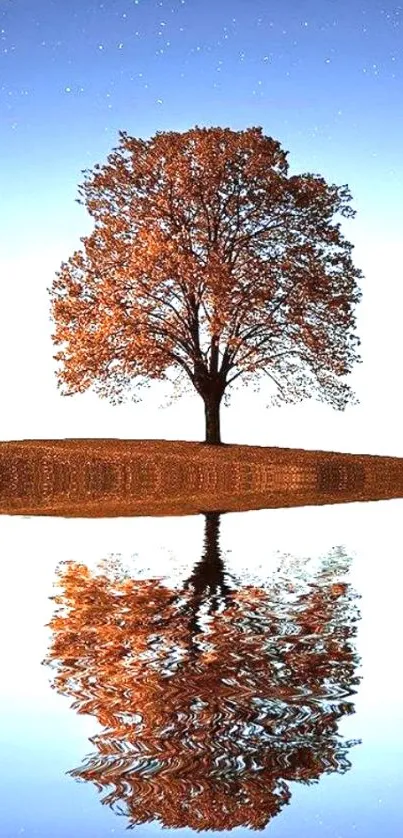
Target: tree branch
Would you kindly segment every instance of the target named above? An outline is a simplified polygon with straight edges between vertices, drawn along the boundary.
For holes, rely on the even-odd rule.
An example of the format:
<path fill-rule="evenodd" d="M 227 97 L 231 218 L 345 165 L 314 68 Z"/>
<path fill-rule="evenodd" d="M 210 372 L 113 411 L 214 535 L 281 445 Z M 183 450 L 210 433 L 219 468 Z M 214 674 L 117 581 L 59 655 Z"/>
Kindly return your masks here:
<path fill-rule="evenodd" d="M 256 370 L 261 370 L 266 373 L 265 367 L 261 365 L 265 363 L 270 363 L 276 358 L 283 356 L 296 355 L 303 360 L 308 364 L 311 364 L 312 359 L 305 355 L 302 350 L 284 350 L 283 352 L 272 354 L 268 357 L 263 356 L 260 360 L 258 365 L 256 366 Z M 240 375 L 247 371 L 243 369 L 237 372 L 232 378 L 227 381 L 227 386 Z"/>
<path fill-rule="evenodd" d="M 192 359 L 194 354 L 192 351 L 192 347 L 187 343 L 185 339 L 176 333 L 169 330 L 166 326 L 162 327 L 156 325 L 155 327 L 152 322 L 149 327 L 150 334 L 159 334 L 180 345 L 188 355 Z M 162 321 L 166 322 L 162 314 L 161 316 Z"/>
<path fill-rule="evenodd" d="M 169 358 L 170 357 L 184 369 L 188 375 L 194 387 L 195 385 L 194 376 L 190 368 L 185 360 L 180 356 L 176 353 L 170 350 L 166 352 Z"/>

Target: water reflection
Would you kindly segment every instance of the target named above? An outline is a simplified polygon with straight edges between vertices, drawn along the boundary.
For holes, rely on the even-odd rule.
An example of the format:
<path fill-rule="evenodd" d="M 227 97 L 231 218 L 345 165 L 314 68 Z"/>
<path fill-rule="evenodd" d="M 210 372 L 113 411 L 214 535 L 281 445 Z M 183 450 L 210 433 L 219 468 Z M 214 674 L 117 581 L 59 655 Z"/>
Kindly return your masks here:
<path fill-rule="evenodd" d="M 162 579 L 133 579 L 115 559 L 102 561 L 94 573 L 86 565 L 68 562 L 59 566 L 55 613 L 51 621 L 52 639 L 45 663 L 53 668 L 53 687 L 74 699 L 72 706 L 78 713 L 95 715 L 103 729 L 90 740 L 96 750 L 69 774 L 81 781 L 91 780 L 104 795 L 102 801 L 127 818 L 129 826 L 158 821 L 167 828 L 189 827 L 195 830 L 228 830 L 242 825 L 262 830 L 291 798 L 289 782 L 314 783 L 324 774 L 349 770 L 348 751 L 355 741 L 344 741 L 337 729 L 340 718 L 355 711 L 352 699 L 359 682 L 354 638 L 359 615 L 354 591 L 346 580 L 350 561 L 339 548 L 321 560 L 313 577 L 301 566 L 298 574 L 288 575 L 286 566 L 260 587 L 244 584 L 227 572 L 219 547 L 220 513 L 206 512 L 203 556 L 183 585 L 174 590 Z"/>

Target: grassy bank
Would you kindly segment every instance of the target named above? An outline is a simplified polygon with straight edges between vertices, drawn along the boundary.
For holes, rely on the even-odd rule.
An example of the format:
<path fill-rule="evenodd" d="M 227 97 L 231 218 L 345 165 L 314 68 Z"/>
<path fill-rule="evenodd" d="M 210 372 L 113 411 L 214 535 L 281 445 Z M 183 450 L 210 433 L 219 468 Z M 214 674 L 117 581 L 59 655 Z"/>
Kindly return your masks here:
<path fill-rule="evenodd" d="M 283 448 L 226 444 L 216 446 L 198 442 L 162 440 L 84 439 L 54 439 L 50 440 L 21 440 L 0 442 L 0 514 L 52 515 L 90 517 L 141 515 L 180 515 L 212 510 L 235 511 L 280 506 L 306 505 L 403 497 L 403 458 Z"/>

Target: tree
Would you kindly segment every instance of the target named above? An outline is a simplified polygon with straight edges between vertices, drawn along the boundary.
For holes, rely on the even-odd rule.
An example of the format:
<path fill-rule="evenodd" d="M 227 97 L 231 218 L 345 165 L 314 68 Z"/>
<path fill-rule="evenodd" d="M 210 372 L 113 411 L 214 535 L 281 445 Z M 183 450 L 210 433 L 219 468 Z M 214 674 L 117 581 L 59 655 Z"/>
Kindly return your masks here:
<path fill-rule="evenodd" d="M 86 177 L 80 186 L 78 203 L 85 204 L 95 223 L 92 234 L 80 239 L 84 246 L 62 264 L 49 290 L 56 329 L 51 339 L 65 347 L 52 357 L 63 364 L 57 372 L 58 387 L 67 386 L 66 396 L 93 387 L 101 395 L 118 404 L 133 384 L 133 401 L 138 400 L 137 390 L 154 379 L 169 380 L 173 370 L 179 374 L 176 383 L 180 394 L 186 386 L 195 388 L 204 402 L 207 443 L 220 443 L 220 402 L 228 403 L 229 389 L 240 376 L 258 388 L 262 375 L 267 375 L 274 390 L 268 404 L 293 403 L 312 396 L 339 409 L 357 401 L 344 379 L 358 358 L 354 306 L 362 296 L 357 282 L 363 273 L 353 265 L 350 245 L 333 216 L 354 217 L 348 186 L 328 185 L 320 175 L 309 173 L 288 177 L 287 154 L 279 142 L 263 134 L 260 126 L 241 131 L 196 127 L 185 132 L 159 132 L 148 140 L 136 139 L 121 130 L 119 143 L 104 165 L 81 171 Z"/>
<path fill-rule="evenodd" d="M 129 819 L 129 826 L 156 821 L 169 828 L 228 830 L 240 826 L 262 829 L 291 800 L 290 782 L 314 783 L 325 773 L 344 773 L 351 767 L 347 752 L 356 740 L 346 741 L 337 730 L 340 718 L 355 711 L 351 698 L 359 681 L 356 672 L 359 661 L 355 647 L 357 611 L 350 585 L 343 580 L 349 565 L 340 551 L 322 562 L 312 579 L 290 572 L 290 563 L 264 587 L 243 584 L 227 575 L 218 544 L 219 514 L 207 512 L 204 555 L 183 587 L 173 591 L 161 579 L 133 579 L 108 559 L 94 574 L 85 565 L 67 561 L 59 570 L 57 609 L 51 621 L 52 637 L 46 663 L 54 669 L 53 687 L 72 699 L 76 712 L 95 716 L 103 729 L 90 739 L 95 750 L 81 766 L 68 772 L 74 778 L 93 782 L 104 795 L 101 801 Z"/>

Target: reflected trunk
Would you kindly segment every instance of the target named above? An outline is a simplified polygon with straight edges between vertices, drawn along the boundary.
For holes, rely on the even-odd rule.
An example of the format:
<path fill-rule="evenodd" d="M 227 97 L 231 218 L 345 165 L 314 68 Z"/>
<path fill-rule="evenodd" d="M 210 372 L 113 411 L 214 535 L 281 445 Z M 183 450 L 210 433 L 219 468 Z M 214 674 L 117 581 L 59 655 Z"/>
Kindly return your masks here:
<path fill-rule="evenodd" d="M 231 576 L 225 569 L 225 565 L 221 555 L 219 544 L 219 532 L 221 512 L 210 511 L 205 513 L 204 547 L 201 559 L 195 566 L 191 574 L 183 585 L 180 597 L 176 595 L 171 599 L 171 604 L 183 596 L 183 592 L 186 592 L 186 605 L 182 606 L 182 613 L 189 616 L 189 623 L 190 641 L 193 645 L 195 636 L 199 634 L 201 630 L 199 622 L 200 610 L 202 606 L 207 604 L 207 612 L 211 614 L 217 612 L 221 604 L 226 608 L 232 599 L 234 591 L 227 581 Z"/>

